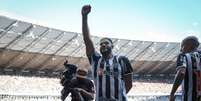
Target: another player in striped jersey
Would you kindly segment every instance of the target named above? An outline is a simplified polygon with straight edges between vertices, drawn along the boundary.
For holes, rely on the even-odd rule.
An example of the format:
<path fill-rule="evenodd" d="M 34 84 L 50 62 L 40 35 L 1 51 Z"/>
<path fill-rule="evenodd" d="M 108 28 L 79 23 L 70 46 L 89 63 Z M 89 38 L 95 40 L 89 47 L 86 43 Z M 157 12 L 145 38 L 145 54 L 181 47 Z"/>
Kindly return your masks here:
<path fill-rule="evenodd" d="M 170 101 L 174 101 L 175 99 L 175 93 L 180 84 L 182 83 L 182 101 L 201 101 L 201 52 L 198 51 L 199 43 L 198 38 L 194 36 L 189 36 L 182 41 L 181 46 L 181 52 L 183 53 L 179 54 L 179 55 L 177 59 L 177 69 L 176 67 L 177 72 L 175 76 L 175 78 L 174 82 L 170 96 Z"/>

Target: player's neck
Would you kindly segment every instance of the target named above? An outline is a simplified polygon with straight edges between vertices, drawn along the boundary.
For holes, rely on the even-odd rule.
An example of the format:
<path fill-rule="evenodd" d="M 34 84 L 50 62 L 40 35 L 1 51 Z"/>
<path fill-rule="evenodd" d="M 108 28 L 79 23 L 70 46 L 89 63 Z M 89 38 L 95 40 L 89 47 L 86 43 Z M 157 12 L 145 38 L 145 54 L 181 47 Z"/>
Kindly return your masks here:
<path fill-rule="evenodd" d="M 112 58 L 113 56 L 113 54 L 111 53 L 107 55 L 103 55 L 103 58 L 108 59 Z"/>

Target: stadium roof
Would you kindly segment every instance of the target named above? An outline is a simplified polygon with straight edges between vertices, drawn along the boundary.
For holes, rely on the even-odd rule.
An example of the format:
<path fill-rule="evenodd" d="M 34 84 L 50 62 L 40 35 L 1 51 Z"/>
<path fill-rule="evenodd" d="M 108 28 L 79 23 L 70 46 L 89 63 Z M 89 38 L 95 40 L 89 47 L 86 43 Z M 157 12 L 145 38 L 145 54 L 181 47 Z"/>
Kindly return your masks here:
<path fill-rule="evenodd" d="M 25 71 L 29 70 L 44 71 L 49 70 L 47 71 L 55 72 L 63 70 L 63 63 L 66 57 L 69 59 L 69 63 L 72 63 L 82 67 L 89 67 L 89 64 L 85 54 L 85 46 L 82 37 L 81 33 L 68 32 L 52 28 L 50 28 L 21 21 L 2 16 L 0 16 L 0 68 L 7 71 L 11 71 L 14 69 Z M 114 43 L 114 54 L 124 55 L 128 57 L 131 61 L 135 72 L 140 74 L 145 73 L 174 73 L 176 56 L 178 55 L 180 47 L 180 43 L 166 42 L 158 42 L 142 41 L 119 39 L 112 39 Z M 99 41 L 100 37 L 93 36 L 92 39 L 96 48 L 99 49 Z"/>

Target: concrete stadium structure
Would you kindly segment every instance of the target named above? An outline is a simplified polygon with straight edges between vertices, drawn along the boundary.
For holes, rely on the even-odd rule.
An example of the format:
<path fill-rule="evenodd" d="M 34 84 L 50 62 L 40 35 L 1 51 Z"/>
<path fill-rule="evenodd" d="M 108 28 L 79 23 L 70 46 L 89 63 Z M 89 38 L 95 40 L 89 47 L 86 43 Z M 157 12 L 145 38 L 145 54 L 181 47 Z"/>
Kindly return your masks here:
<path fill-rule="evenodd" d="M 61 87 L 59 84 L 59 80 L 58 78 L 61 72 L 64 68 L 63 63 L 67 57 L 70 63 L 78 65 L 80 67 L 85 67 L 90 68 L 89 63 L 87 58 L 85 54 L 85 47 L 81 33 L 69 32 L 47 27 L 26 22 L 14 19 L 4 16 L 0 16 L 0 76 L 5 81 L 1 83 L 3 88 L 0 91 L 5 92 L 12 92 L 17 89 L 21 92 L 28 91 L 34 88 L 29 88 L 29 83 L 25 84 L 27 88 L 22 91 L 19 90 L 22 88 L 17 87 L 24 84 L 24 81 L 28 82 L 33 81 L 37 82 L 40 81 L 48 82 L 57 87 L 57 89 L 52 91 L 57 93 L 55 95 L 32 95 L 33 92 L 28 95 L 18 95 L 10 93 L 8 94 L 4 93 L 0 94 L 0 99 L 4 101 L 12 99 L 27 99 L 27 101 L 31 99 L 37 99 L 33 101 L 38 101 L 38 98 L 40 101 L 59 100 L 60 99 L 59 94 Z M 140 76 L 141 75 L 145 77 L 145 80 L 151 81 L 149 77 L 151 77 L 155 75 L 160 76 L 161 81 L 160 82 L 165 84 L 158 87 L 164 88 L 164 85 L 169 88 L 172 81 L 168 82 L 162 81 L 166 79 L 162 76 L 174 76 L 175 70 L 176 57 L 179 53 L 180 47 L 180 43 L 172 42 L 158 42 L 144 41 L 134 40 L 118 39 L 112 38 L 114 45 L 114 53 L 120 55 L 124 55 L 128 57 L 133 65 L 134 73 L 135 80 L 139 79 L 140 83 L 135 81 L 134 83 L 134 89 L 143 89 L 143 85 L 147 86 L 151 84 L 155 86 L 155 83 L 145 84 L 141 84 L 143 81 Z M 164 95 L 142 95 L 139 96 L 140 99 L 148 98 L 152 101 L 158 99 L 157 101 L 163 101 L 168 98 L 168 94 Z M 96 49 L 99 49 L 99 41 L 102 37 L 92 36 Z M 133 101 L 132 99 L 138 99 L 138 94 L 136 98 L 136 96 L 130 93 L 129 98 Z M 39 78 L 32 78 L 33 79 L 29 80 L 30 78 L 23 78 L 25 76 L 40 76 Z M 55 78 L 56 77 L 55 81 L 51 79 L 40 78 L 42 76 L 46 76 Z M 19 81 L 18 85 L 12 85 L 15 84 L 9 81 L 11 80 L 15 82 Z M 149 92 L 152 87 L 147 87 Z M 52 88 L 56 87 L 49 87 L 49 92 Z M 32 85 L 37 89 L 38 86 Z M 169 90 L 164 92 L 169 93 Z M 19 75 L 23 77 L 18 77 Z M 49 82 L 53 81 L 53 83 Z M 142 87 L 138 85 L 142 85 Z M 16 75 L 18 76 L 11 76 Z"/>
<path fill-rule="evenodd" d="M 80 33 L 68 32 L 52 28 L 50 28 L 38 25 L 9 18 L 4 16 L 0 16 L 0 65 L 1 73 L 5 73 L 14 72 L 16 73 L 21 72 L 25 73 L 30 72 L 37 74 L 58 75 L 63 69 L 63 62 L 65 61 L 65 57 L 69 59 L 69 62 L 83 67 L 89 67 L 88 59 L 86 59 L 84 42 Z M 176 58 L 179 53 L 180 43 L 170 42 L 159 42 L 141 41 L 133 40 L 117 39 L 113 38 L 114 44 L 114 53 L 127 56 L 131 61 L 135 74 L 175 74 L 175 64 Z M 92 39 L 94 42 L 96 48 L 98 49 L 99 45 L 99 41 L 100 37 L 93 36 Z"/>

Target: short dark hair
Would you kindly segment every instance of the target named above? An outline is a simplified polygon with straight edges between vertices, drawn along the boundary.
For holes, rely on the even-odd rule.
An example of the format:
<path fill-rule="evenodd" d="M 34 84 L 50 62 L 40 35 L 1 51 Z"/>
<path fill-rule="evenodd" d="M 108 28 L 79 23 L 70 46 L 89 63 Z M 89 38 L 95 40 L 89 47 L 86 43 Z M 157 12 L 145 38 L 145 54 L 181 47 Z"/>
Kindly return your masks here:
<path fill-rule="evenodd" d="M 100 41 L 104 39 L 107 39 L 108 40 L 113 44 L 112 40 L 109 38 L 105 37 L 101 39 L 100 40 Z"/>
<path fill-rule="evenodd" d="M 181 46 L 182 45 L 184 44 L 188 41 L 192 41 L 193 45 L 194 43 L 195 48 L 198 48 L 200 43 L 199 42 L 197 37 L 195 36 L 189 36 L 185 38 L 182 40 Z"/>

